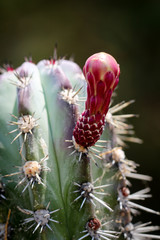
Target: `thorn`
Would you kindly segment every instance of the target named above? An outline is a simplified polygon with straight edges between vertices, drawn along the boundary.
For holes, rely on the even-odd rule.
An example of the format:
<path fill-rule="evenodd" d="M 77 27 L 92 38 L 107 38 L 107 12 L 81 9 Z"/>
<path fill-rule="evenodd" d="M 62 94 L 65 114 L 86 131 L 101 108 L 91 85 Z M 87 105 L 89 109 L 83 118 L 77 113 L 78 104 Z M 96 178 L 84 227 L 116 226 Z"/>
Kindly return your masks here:
<path fill-rule="evenodd" d="M 40 164 L 41 163 L 45 161 L 48 160 L 49 155 L 47 154 L 45 157 L 40 160 Z"/>
<path fill-rule="evenodd" d="M 28 215 L 32 215 L 33 213 L 34 212 L 26 209 L 23 209 L 18 206 L 17 205 L 17 209 L 23 213 L 27 214 Z"/>
<path fill-rule="evenodd" d="M 51 202 L 50 201 L 47 205 L 46 210 L 48 210 L 49 206 Z"/>
<path fill-rule="evenodd" d="M 43 230 L 43 226 L 41 226 L 40 232 L 41 234 Z"/>
<path fill-rule="evenodd" d="M 111 108 L 110 107 L 110 111 L 112 114 L 121 110 L 125 108 L 131 104 L 135 102 L 135 100 L 131 100 L 127 102 L 123 101 L 120 103 Z"/>
<path fill-rule="evenodd" d="M 76 201 L 82 197 L 82 195 L 80 195 L 75 199 L 72 201 L 75 202 Z"/>
<path fill-rule="evenodd" d="M 67 147 L 69 149 L 74 147 L 74 145 L 71 145 Z"/>
<path fill-rule="evenodd" d="M 51 211 L 50 214 L 54 213 L 60 210 L 61 209 L 58 209 Z"/>
<path fill-rule="evenodd" d="M 50 218 L 49 220 L 56 223 L 58 223 L 60 222 Z"/>
<path fill-rule="evenodd" d="M 82 151 L 81 153 L 80 151 L 78 163 L 79 162 L 81 161 L 82 153 Z"/>
<path fill-rule="evenodd" d="M 160 212 L 150 209 L 146 207 L 144 207 L 138 204 L 134 203 L 130 201 L 128 201 L 128 205 L 131 207 L 143 210 L 147 212 L 149 212 L 155 214 L 160 215 Z"/>
<path fill-rule="evenodd" d="M 16 172 L 14 173 L 9 174 L 2 176 L 4 177 L 8 177 L 20 174 L 22 172 Z"/>
<path fill-rule="evenodd" d="M 105 143 L 110 142 L 106 140 L 99 140 L 96 142 L 100 142 Z"/>
<path fill-rule="evenodd" d="M 11 209 L 9 209 L 7 219 L 5 226 L 5 233 L 4 240 L 7 240 L 8 238 L 8 226 L 11 213 Z"/>
<path fill-rule="evenodd" d="M 83 87 L 84 86 L 80 87 L 78 91 L 72 96 L 73 98 L 80 92 Z"/>
<path fill-rule="evenodd" d="M 46 223 L 46 226 L 53 232 L 52 228 Z"/>
<path fill-rule="evenodd" d="M 117 150 L 118 149 L 122 149 L 122 147 L 116 147 L 112 149 L 107 151 L 100 154 L 98 155 L 101 156 L 106 155 L 111 153 Z"/>
<path fill-rule="evenodd" d="M 100 203 L 110 211 L 113 212 L 113 210 L 103 201 L 95 196 L 91 193 L 89 195 L 94 199 Z"/>
<path fill-rule="evenodd" d="M 92 147 L 89 147 L 94 151 L 99 153 L 102 152 Z"/>
<path fill-rule="evenodd" d="M 96 207 L 96 205 L 93 200 L 94 199 L 90 199 L 91 203 Z"/>
<path fill-rule="evenodd" d="M 140 139 L 135 137 L 131 137 L 121 136 L 120 137 L 122 140 L 136 143 L 142 144 L 143 142 L 144 141 Z"/>
<path fill-rule="evenodd" d="M 78 239 L 79 240 L 81 240 L 89 236 L 90 234 L 88 232 L 87 234 Z"/>
<path fill-rule="evenodd" d="M 97 144 L 93 146 L 101 148 L 106 148 L 106 146 L 98 145 Z"/>
<path fill-rule="evenodd" d="M 41 224 L 41 222 L 39 222 L 33 232 L 34 235 L 35 232 Z M 46 223 L 46 225 L 47 225 L 47 224 Z"/>
<path fill-rule="evenodd" d="M 27 228 L 27 231 L 33 227 L 36 223 L 35 221 L 32 225 Z"/>
<path fill-rule="evenodd" d="M 95 154 L 93 152 L 89 151 L 89 155 L 91 157 L 92 160 L 98 168 L 100 167 L 98 165 L 97 162 L 94 160 L 94 157 L 92 155 L 94 155 L 95 156 Z M 97 155 L 96 156 L 97 156 Z"/>
<path fill-rule="evenodd" d="M 7 134 L 10 134 L 19 130 L 20 129 L 15 129 L 11 131 Z"/>
<path fill-rule="evenodd" d="M 21 132 L 12 140 L 11 144 L 23 133 Z"/>
<path fill-rule="evenodd" d="M 114 185 L 112 184 L 107 184 L 105 185 L 97 186 L 92 189 L 96 190 L 95 189 L 103 188 Z"/>
<path fill-rule="evenodd" d="M 80 187 L 81 187 L 81 185 L 75 182 L 74 181 L 74 185 Z"/>
<path fill-rule="evenodd" d="M 28 186 L 29 186 L 30 182 L 29 181 L 23 190 L 22 193 L 24 193 Z"/>
<path fill-rule="evenodd" d="M 83 200 L 81 205 L 79 211 L 81 210 L 86 200 L 86 196 Z"/>
<path fill-rule="evenodd" d="M 71 156 L 77 151 L 75 150 L 68 155 Z"/>

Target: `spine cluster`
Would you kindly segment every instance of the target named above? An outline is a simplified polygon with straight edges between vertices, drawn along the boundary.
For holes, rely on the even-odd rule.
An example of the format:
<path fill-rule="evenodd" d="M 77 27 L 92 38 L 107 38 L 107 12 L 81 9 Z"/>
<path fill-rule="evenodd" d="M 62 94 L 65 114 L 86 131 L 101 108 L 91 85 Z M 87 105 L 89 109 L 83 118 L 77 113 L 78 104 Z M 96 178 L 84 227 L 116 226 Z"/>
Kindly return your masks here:
<path fill-rule="evenodd" d="M 133 135 L 134 131 L 129 130 L 134 128 L 126 123 L 126 119 L 131 117 L 135 117 L 137 115 L 129 114 L 123 114 L 125 115 L 118 114 L 114 116 L 114 114 L 131 104 L 134 101 L 130 101 L 126 103 L 125 102 L 118 104 L 115 106 L 110 108 L 110 110 L 106 116 L 106 122 L 110 130 L 111 140 L 110 147 L 111 145 L 112 149 L 108 151 L 101 154 L 103 156 L 106 166 L 110 168 L 115 167 L 115 165 L 118 170 L 117 174 L 118 182 L 117 186 L 119 209 L 119 217 L 117 221 L 121 232 L 124 238 L 128 240 L 137 239 L 160 239 L 160 236 L 156 235 L 149 234 L 148 232 L 159 230 L 160 228 L 159 226 L 150 226 L 151 222 L 147 223 L 139 224 L 133 224 L 132 222 L 133 216 L 138 215 L 140 210 L 145 211 L 155 214 L 160 215 L 160 212 L 150 209 L 134 202 L 134 201 L 139 200 L 144 200 L 152 196 L 149 192 L 150 192 L 150 188 L 148 187 L 137 192 L 131 194 L 129 188 L 131 185 L 129 178 L 146 181 L 150 181 L 153 179 L 149 176 L 137 173 L 137 168 L 138 164 L 133 161 L 127 159 L 124 150 L 121 148 L 126 146 L 125 141 L 129 141 L 134 142 L 141 143 L 141 140 L 127 135 Z"/>

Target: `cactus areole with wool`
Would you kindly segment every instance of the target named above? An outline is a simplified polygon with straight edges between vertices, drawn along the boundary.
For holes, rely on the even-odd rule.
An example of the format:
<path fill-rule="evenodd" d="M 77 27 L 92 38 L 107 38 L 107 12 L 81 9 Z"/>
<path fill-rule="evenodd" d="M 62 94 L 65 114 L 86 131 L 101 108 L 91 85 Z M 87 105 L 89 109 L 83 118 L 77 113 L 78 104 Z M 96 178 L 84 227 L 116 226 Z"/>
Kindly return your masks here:
<path fill-rule="evenodd" d="M 103 131 L 105 122 L 105 117 L 108 111 L 109 106 L 112 94 L 119 81 L 120 69 L 118 64 L 114 58 L 110 55 L 106 53 L 102 52 L 93 55 L 88 58 L 83 68 L 83 72 L 87 83 L 87 99 L 85 105 L 85 111 L 81 115 L 77 123 L 73 133 L 74 137 L 76 143 L 85 148 L 92 146 L 97 142 L 101 135 Z"/>

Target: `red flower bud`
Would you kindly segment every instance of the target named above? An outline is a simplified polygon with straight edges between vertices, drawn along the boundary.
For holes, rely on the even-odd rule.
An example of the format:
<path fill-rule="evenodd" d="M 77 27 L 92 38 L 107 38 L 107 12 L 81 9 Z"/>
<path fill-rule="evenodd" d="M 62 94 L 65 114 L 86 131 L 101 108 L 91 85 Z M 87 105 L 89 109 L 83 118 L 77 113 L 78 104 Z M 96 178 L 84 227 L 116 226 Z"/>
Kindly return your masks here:
<path fill-rule="evenodd" d="M 83 71 L 85 77 L 87 81 L 88 85 L 87 93 L 88 93 L 86 104 L 86 109 L 90 109 L 90 114 L 95 114 L 99 111 L 102 115 L 107 113 L 110 101 L 111 96 L 113 91 L 117 85 L 119 81 L 120 70 L 119 66 L 114 58 L 110 55 L 106 53 L 100 52 L 102 53 L 97 53 L 88 58 L 84 66 Z"/>
<path fill-rule="evenodd" d="M 84 66 L 83 71 L 85 77 L 88 85 L 87 88 L 87 93 L 86 108 L 80 117 L 77 123 L 73 133 L 76 143 L 86 148 L 91 146 L 95 144 L 99 139 L 103 131 L 104 125 L 104 119 L 109 107 L 110 101 L 113 91 L 117 85 L 119 81 L 120 70 L 119 66 L 114 58 L 110 55 L 106 53 L 101 52 L 93 55 L 88 58 Z"/>

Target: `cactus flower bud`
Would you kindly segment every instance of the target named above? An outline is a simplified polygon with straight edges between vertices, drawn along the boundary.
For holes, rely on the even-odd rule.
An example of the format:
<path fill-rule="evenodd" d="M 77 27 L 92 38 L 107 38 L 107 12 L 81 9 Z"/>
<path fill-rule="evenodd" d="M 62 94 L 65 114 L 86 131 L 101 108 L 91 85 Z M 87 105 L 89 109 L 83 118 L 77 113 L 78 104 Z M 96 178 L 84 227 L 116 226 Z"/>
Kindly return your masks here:
<path fill-rule="evenodd" d="M 119 81 L 120 70 L 119 66 L 114 58 L 110 55 L 102 52 L 100 53 L 95 54 L 88 58 L 84 66 L 83 71 L 85 77 L 87 81 L 88 85 L 87 93 L 88 93 L 86 104 L 86 109 L 90 109 L 90 113 L 91 115 L 100 112 L 102 115 L 107 113 L 110 100 L 112 93 Z"/>
<path fill-rule="evenodd" d="M 97 53 L 88 58 L 84 66 L 83 71 L 85 77 L 88 85 L 87 88 L 87 93 L 86 108 L 80 117 L 77 123 L 73 133 L 74 138 L 76 143 L 86 148 L 92 146 L 97 142 L 101 135 L 103 131 L 105 115 L 106 115 L 109 107 L 110 101 L 113 91 L 117 85 L 119 81 L 120 70 L 119 66 L 114 58 L 110 55 L 106 53 L 100 52 L 102 53 Z"/>

